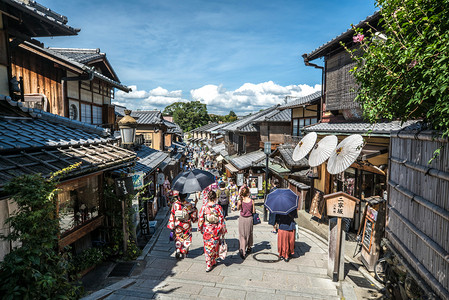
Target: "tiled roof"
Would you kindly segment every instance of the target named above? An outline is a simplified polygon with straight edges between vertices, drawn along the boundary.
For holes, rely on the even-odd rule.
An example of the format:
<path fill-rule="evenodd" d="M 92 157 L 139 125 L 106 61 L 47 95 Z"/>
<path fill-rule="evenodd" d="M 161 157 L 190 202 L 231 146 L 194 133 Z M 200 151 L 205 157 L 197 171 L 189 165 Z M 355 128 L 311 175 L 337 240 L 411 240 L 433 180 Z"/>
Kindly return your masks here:
<path fill-rule="evenodd" d="M 160 111 L 132 111 L 131 116 L 135 118 L 138 124 L 153 125 L 159 125 L 163 124 L 163 120 L 162 115 Z"/>
<path fill-rule="evenodd" d="M 254 163 L 260 161 L 263 157 L 264 159 L 265 155 L 263 151 L 258 150 L 253 152 L 241 155 L 231 158 L 230 157 L 230 162 L 236 167 L 241 170 L 251 167 Z"/>
<path fill-rule="evenodd" d="M 312 183 L 312 180 L 309 176 L 308 178 L 309 169 L 305 169 L 303 170 L 291 173 L 290 175 L 291 177 L 295 177 L 303 183 L 310 184 Z"/>
<path fill-rule="evenodd" d="M 91 63 L 101 60 L 107 65 L 108 69 L 112 74 L 113 78 L 111 79 L 119 82 L 119 79 L 117 75 L 108 60 L 105 53 L 100 52 L 100 48 L 93 49 L 71 48 L 61 48 L 49 47 L 47 48 L 58 53 L 70 59 L 78 62 L 82 64 L 88 65 Z M 102 75 L 103 76 L 110 80 L 110 78 L 96 71 L 96 76 Z"/>
<path fill-rule="evenodd" d="M 217 124 L 217 125 L 206 130 L 205 131 L 213 133 L 217 133 L 222 130 L 221 129 L 229 124 L 230 123 L 220 123 L 222 124 Z"/>
<path fill-rule="evenodd" d="M 81 166 L 71 172 L 67 176 L 80 175 L 107 168 L 129 165 L 135 160 L 135 153 L 110 144 L 113 140 L 109 133 L 101 128 L 55 115 L 35 109 L 26 108 L 4 96 L 0 98 L 0 110 L 10 112 L 0 116 L 0 188 L 14 177 L 26 174 L 40 173 L 45 176 L 76 163 L 81 162 Z"/>
<path fill-rule="evenodd" d="M 20 102 L 13 101 L 8 97 L 4 97 L 0 99 L 0 108 L 9 107 L 20 109 L 20 111 L 26 113 L 26 117 L 16 115 L 0 117 L 0 150 L 8 150 L 72 145 L 72 146 L 108 142 L 113 139 L 108 131 L 100 127 L 73 120 L 36 109 L 23 107 Z"/>
<path fill-rule="evenodd" d="M 216 126 L 219 125 L 218 123 L 214 122 L 207 124 L 200 127 L 196 128 L 190 131 L 193 132 L 200 132 L 207 131 L 207 130 Z"/>
<path fill-rule="evenodd" d="M 71 35 L 76 35 L 80 30 L 67 25 L 67 17 L 57 13 L 46 7 L 34 1 L 6 0 L 2 0 L 3 3 L 12 7 L 6 15 L 16 16 L 20 19 L 19 24 L 29 31 L 30 31 L 31 36 L 35 37 L 39 36 L 42 37 L 46 36 Z M 25 16 L 29 16 L 35 19 L 32 24 L 22 24 L 27 22 Z M 8 10 L 7 8 L 3 8 L 4 10 Z"/>
<path fill-rule="evenodd" d="M 254 122 L 291 122 L 291 110 L 282 110 L 276 109 L 267 114 L 260 117 L 254 120 Z"/>
<path fill-rule="evenodd" d="M 32 50 L 40 52 L 49 56 L 54 60 L 61 61 L 68 64 L 79 71 L 84 72 L 97 78 L 107 82 L 113 86 L 117 88 L 126 92 L 129 92 L 131 89 L 124 85 L 119 82 L 117 77 L 117 81 L 106 76 L 102 74 L 85 64 L 77 61 L 61 53 L 50 48 L 45 48 L 26 41 L 19 45 L 19 46 L 27 50 L 33 49 Z M 115 72 L 114 75 L 116 77 Z"/>
<path fill-rule="evenodd" d="M 318 91 L 304 97 L 296 98 L 295 98 L 291 101 L 287 103 L 280 106 L 279 109 L 283 110 L 288 109 L 294 108 L 299 106 L 312 104 L 320 100 L 321 98 L 321 91 Z"/>
<path fill-rule="evenodd" d="M 277 108 L 279 106 L 275 105 L 277 106 L 274 106 L 256 113 L 252 114 L 230 123 L 226 126 L 225 125 L 222 129 L 222 130 L 229 131 L 252 132 L 257 132 L 258 130 L 257 125 L 254 124 L 256 119 L 257 119 L 271 112 Z"/>
<path fill-rule="evenodd" d="M 115 115 L 117 116 L 124 117 L 125 115 L 124 111 L 126 110 L 126 107 L 119 105 L 115 105 L 114 107 L 115 111 Z"/>
<path fill-rule="evenodd" d="M 100 59 L 104 59 L 106 58 L 106 54 L 105 53 L 101 53 L 99 48 L 95 49 L 70 48 L 60 48 L 50 47 L 47 49 L 49 49 L 67 57 L 80 63 L 85 64 L 86 64 L 94 60 Z"/>
<path fill-rule="evenodd" d="M 183 133 L 181 128 L 180 128 L 178 124 L 168 121 L 164 119 L 162 119 L 163 124 L 165 124 L 168 128 L 167 133 L 180 134 L 182 134 Z"/>
<path fill-rule="evenodd" d="M 81 163 L 81 165 L 66 175 L 72 177 L 113 167 L 118 167 L 127 166 L 133 163 L 135 159 L 135 153 L 131 151 L 109 144 L 91 144 L 87 145 L 81 145 L 48 149 L 35 149 L 31 148 L 27 149 L 23 149 L 19 152 L 2 154 L 0 156 L 0 189 L 8 182 L 15 177 L 23 175 L 40 173 L 44 176 L 48 176 L 57 171 L 70 166 L 76 163 Z"/>
<path fill-rule="evenodd" d="M 163 152 L 158 150 L 153 149 L 149 147 L 142 145 L 139 151 L 137 151 L 137 155 L 138 159 L 134 168 L 136 172 L 142 171 L 146 174 L 150 173 L 162 163 L 165 159 L 169 158 L 169 154 Z"/>
<path fill-rule="evenodd" d="M 303 57 L 305 60 L 310 61 L 321 57 L 325 55 L 330 52 L 330 51 L 341 47 L 340 42 L 348 40 L 351 41 L 354 34 L 354 29 L 350 28 L 345 32 L 341 34 L 335 38 L 319 47 L 313 51 L 307 54 L 304 54 Z M 366 23 L 370 23 L 376 25 L 380 18 L 380 14 L 378 10 L 373 15 L 369 16 L 364 20 L 355 25 L 356 28 L 362 28 L 367 27 Z"/>
<path fill-rule="evenodd" d="M 294 161 L 292 157 L 294 149 L 296 145 L 292 146 L 288 145 L 279 145 L 277 149 L 279 152 L 282 158 L 287 165 L 292 168 L 308 168 L 309 166 L 307 159 L 304 158 L 298 161 Z"/>
<path fill-rule="evenodd" d="M 288 181 L 290 183 L 298 188 L 302 190 L 306 190 L 310 189 L 310 186 L 301 182 L 299 182 L 293 179 L 289 178 Z"/>
<path fill-rule="evenodd" d="M 329 133 L 339 134 L 337 133 L 350 134 L 354 134 L 379 135 L 390 135 L 391 131 L 399 130 L 413 124 L 417 121 L 408 121 L 402 124 L 401 125 L 401 121 L 394 121 L 390 122 L 381 122 L 373 124 L 362 122 L 332 123 L 320 123 L 309 126 L 303 129 L 306 132 Z"/>
<path fill-rule="evenodd" d="M 212 152 L 218 154 L 222 151 L 225 150 L 225 144 L 223 143 L 219 143 L 221 144 L 216 145 L 211 148 Z"/>

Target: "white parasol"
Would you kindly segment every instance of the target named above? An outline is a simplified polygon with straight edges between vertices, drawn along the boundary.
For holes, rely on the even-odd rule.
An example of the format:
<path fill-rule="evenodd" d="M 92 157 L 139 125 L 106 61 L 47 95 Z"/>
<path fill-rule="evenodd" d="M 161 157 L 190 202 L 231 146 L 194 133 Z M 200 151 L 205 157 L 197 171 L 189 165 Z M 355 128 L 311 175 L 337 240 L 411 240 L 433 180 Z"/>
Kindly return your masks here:
<path fill-rule="evenodd" d="M 327 160 L 335 149 L 338 143 L 338 139 L 335 135 L 331 135 L 325 137 L 315 144 L 309 156 L 309 160 L 308 160 L 310 167 L 314 167 L 318 166 Z"/>
<path fill-rule="evenodd" d="M 330 174 L 337 174 L 342 172 L 348 168 L 352 163 L 354 163 L 362 150 L 364 143 L 363 137 L 358 134 L 353 135 L 349 136 L 340 142 L 332 153 L 328 161 L 327 169 Z"/>
<path fill-rule="evenodd" d="M 311 132 L 304 136 L 295 148 L 293 152 L 292 158 L 294 161 L 298 161 L 305 157 L 310 151 L 314 145 L 316 141 L 317 137 L 317 135 L 315 132 Z"/>

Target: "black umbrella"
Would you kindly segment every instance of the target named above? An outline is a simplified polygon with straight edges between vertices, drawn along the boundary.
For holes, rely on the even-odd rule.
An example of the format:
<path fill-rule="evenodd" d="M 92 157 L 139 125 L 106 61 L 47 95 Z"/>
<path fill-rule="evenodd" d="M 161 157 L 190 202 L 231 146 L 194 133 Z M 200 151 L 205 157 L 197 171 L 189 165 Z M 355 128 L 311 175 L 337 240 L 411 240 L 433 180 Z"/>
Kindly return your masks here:
<path fill-rule="evenodd" d="M 207 171 L 197 169 L 187 171 L 183 172 L 174 178 L 172 186 L 172 190 L 177 190 L 180 194 L 191 193 L 201 191 L 210 185 L 215 183 L 215 179 L 214 175 Z"/>
<path fill-rule="evenodd" d="M 209 170 L 210 173 L 216 177 L 220 177 L 221 176 L 219 171 L 215 169 L 213 169 Z"/>

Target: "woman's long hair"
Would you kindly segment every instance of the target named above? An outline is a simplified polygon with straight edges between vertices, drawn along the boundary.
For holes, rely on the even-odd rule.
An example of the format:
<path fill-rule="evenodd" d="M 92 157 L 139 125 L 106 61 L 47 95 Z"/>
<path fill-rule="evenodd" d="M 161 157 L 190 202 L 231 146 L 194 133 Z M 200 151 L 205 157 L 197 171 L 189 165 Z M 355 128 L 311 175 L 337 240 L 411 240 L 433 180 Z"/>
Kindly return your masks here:
<path fill-rule="evenodd" d="M 215 201 L 217 197 L 216 192 L 212 190 L 210 190 L 207 195 L 209 201 L 211 201 L 215 202 Z"/>
<path fill-rule="evenodd" d="M 240 196 L 242 197 L 246 197 L 250 195 L 250 191 L 248 187 L 246 186 L 245 186 L 241 189 Z"/>

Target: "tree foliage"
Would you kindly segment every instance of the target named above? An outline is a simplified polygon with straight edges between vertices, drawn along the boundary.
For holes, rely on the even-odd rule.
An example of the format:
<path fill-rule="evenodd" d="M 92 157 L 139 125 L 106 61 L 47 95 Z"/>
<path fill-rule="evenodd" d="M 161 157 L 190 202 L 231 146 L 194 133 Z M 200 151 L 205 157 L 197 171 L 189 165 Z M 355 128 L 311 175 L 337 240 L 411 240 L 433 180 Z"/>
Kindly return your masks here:
<path fill-rule="evenodd" d="M 222 122 L 225 123 L 232 122 L 236 120 L 237 120 L 237 116 L 234 111 L 231 110 L 228 115 L 220 115 L 210 114 L 210 118 L 212 122 L 216 122 L 218 123 Z"/>
<path fill-rule="evenodd" d="M 12 199 L 17 203 L 18 209 L 7 221 L 11 229 L 11 233 L 7 236 L 2 238 L 21 245 L 8 254 L 0 266 L 0 299 L 67 299 L 79 298 L 80 294 L 78 288 L 69 283 L 67 271 L 69 269 L 68 262 L 63 255 L 58 254 L 59 220 L 56 215 L 56 182 L 52 180 L 45 180 L 41 175 L 27 175 L 14 178 L 5 188 L 8 193 L 13 195 Z"/>
<path fill-rule="evenodd" d="M 206 104 L 203 104 L 199 101 L 191 101 L 187 102 L 176 102 L 168 106 L 164 109 L 163 114 L 169 115 L 173 116 L 173 121 L 181 127 L 183 131 L 189 131 L 195 128 L 208 124 L 210 120 L 207 110 Z"/>
<path fill-rule="evenodd" d="M 356 29 L 356 35 L 353 42 L 360 43 L 362 54 L 356 55 L 356 50 L 349 50 L 357 62 L 356 66 L 352 71 L 359 85 L 357 101 L 361 103 L 365 117 L 372 122 L 383 118 L 391 120 L 398 119 L 405 121 L 411 119 L 422 119 L 430 124 L 433 129 L 442 130 L 444 136 L 449 136 L 449 95 L 448 90 L 449 76 L 448 72 L 449 56 L 449 19 L 447 15 L 449 8 L 449 0 L 428 1 L 420 0 L 377 0 L 376 4 L 380 10 L 383 33 L 378 33 L 372 28 L 365 32 L 360 29 Z"/>

